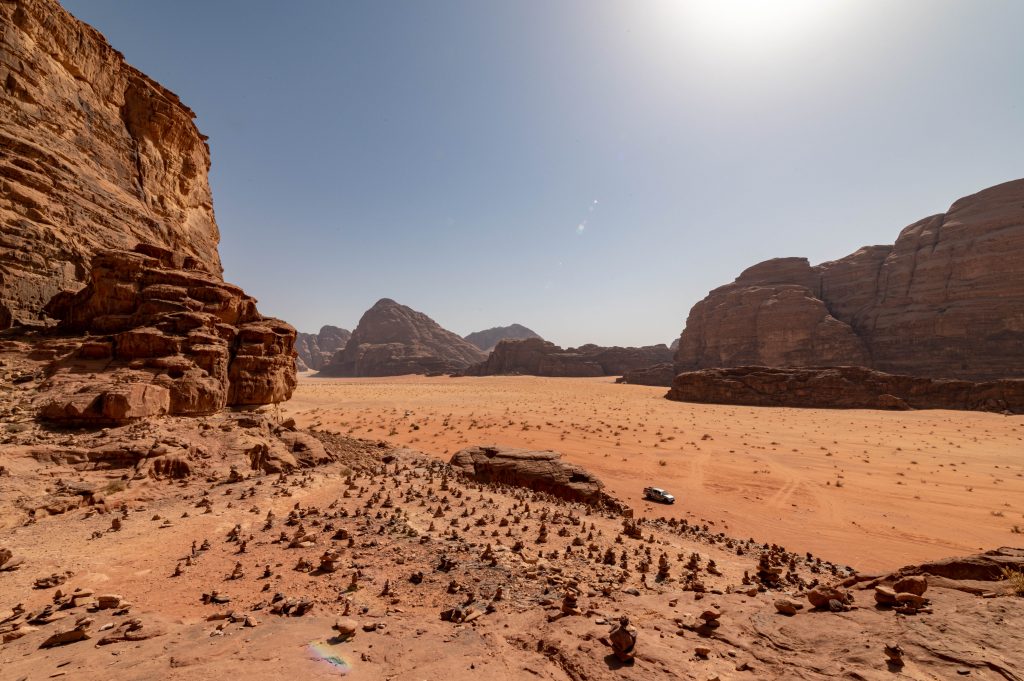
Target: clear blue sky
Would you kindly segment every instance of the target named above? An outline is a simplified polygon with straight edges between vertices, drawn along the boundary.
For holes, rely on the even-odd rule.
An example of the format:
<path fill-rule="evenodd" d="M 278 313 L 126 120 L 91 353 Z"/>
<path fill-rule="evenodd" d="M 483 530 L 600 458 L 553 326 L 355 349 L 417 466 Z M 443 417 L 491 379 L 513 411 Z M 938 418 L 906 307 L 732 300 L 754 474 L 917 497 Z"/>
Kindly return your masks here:
<path fill-rule="evenodd" d="M 333 1 L 65 0 L 67 8 L 102 32 L 133 64 L 175 92 L 197 112 L 199 129 L 210 137 L 214 197 L 226 277 L 260 299 L 260 309 L 310 331 L 327 322 L 351 328 L 371 303 L 388 296 L 422 311 L 459 334 L 516 321 L 563 345 L 667 343 L 677 336 L 693 303 L 758 260 L 798 254 L 817 262 L 840 257 L 865 244 L 891 243 L 905 224 L 945 209 L 955 198 L 1024 175 L 1024 3 L 1016 0 L 702 0 Z"/>

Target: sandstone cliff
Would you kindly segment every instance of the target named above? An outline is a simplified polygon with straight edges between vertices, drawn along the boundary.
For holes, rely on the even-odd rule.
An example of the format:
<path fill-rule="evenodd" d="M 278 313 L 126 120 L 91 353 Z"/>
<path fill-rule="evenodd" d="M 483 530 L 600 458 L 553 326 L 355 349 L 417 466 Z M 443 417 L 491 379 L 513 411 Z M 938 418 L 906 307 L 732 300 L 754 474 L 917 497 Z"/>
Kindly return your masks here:
<path fill-rule="evenodd" d="M 329 363 L 336 352 L 344 347 L 352 334 L 349 330 L 325 324 L 317 333 L 297 333 L 295 349 L 297 353 L 296 366 L 299 371 L 314 370 L 319 370 Z"/>
<path fill-rule="evenodd" d="M 674 360 L 679 370 L 750 365 L 779 366 L 859 365 L 893 373 L 981 380 L 1024 375 L 1024 179 L 1001 184 L 956 201 L 946 213 L 926 218 L 903 229 L 893 246 L 869 246 L 841 259 L 812 267 L 805 258 L 781 258 L 761 263 L 743 272 L 733 283 L 715 289 L 691 310 Z"/>
<path fill-rule="evenodd" d="M 564 349 L 550 342 L 537 338 L 533 339 L 501 341 L 485 361 L 467 369 L 466 373 L 472 375 L 495 375 L 518 374 L 561 377 L 616 376 L 631 370 L 669 361 L 672 354 L 665 345 L 626 348 L 618 347 L 605 347 L 589 344 L 574 348 Z"/>
<path fill-rule="evenodd" d="M 541 339 L 540 335 L 528 328 L 519 324 L 514 324 L 507 326 L 493 328 L 468 334 L 463 338 L 488 354 L 503 340 L 519 340 L 531 338 Z"/>
<path fill-rule="evenodd" d="M 319 373 L 328 376 L 385 376 L 411 374 L 449 373 L 462 371 L 475 362 L 483 360 L 485 356 L 483 352 L 454 333 L 443 328 L 424 314 L 386 298 L 380 300 L 363 315 L 347 343 Z"/>
<path fill-rule="evenodd" d="M 149 416 L 214 414 L 227 406 L 246 406 L 282 402 L 289 398 L 296 384 L 293 346 L 296 332 L 287 323 L 260 315 L 252 298 L 214 275 L 185 267 L 182 256 L 153 246 L 138 245 L 134 251 L 105 251 L 94 257 L 89 285 L 77 293 L 59 293 L 46 307 L 47 313 L 61 321 L 57 330 L 66 336 L 89 334 L 83 339 L 68 338 L 63 355 L 48 368 L 49 377 L 42 387 L 40 416 L 49 421 L 80 423 L 122 422 Z"/>
<path fill-rule="evenodd" d="M 141 242 L 165 247 L 188 257 L 190 264 L 220 277 L 221 266 L 217 249 L 219 238 L 207 176 L 211 158 L 204 138 L 193 123 L 194 113 L 172 93 L 127 64 L 97 31 L 75 19 L 54 0 L 6 0 L 0 3 L 0 227 L 0 329 L 15 321 L 39 320 L 41 308 L 58 291 L 79 289 L 87 280 L 90 257 L 106 248 L 130 249 Z"/>
<path fill-rule="evenodd" d="M 667 399 L 690 402 L 785 407 L 893 409 L 949 409 L 1002 412 L 1024 414 L 1024 379 L 1008 379 L 985 382 L 945 379 L 935 379 L 890 374 L 859 367 L 791 368 L 733 367 L 680 373 L 674 379 Z"/>

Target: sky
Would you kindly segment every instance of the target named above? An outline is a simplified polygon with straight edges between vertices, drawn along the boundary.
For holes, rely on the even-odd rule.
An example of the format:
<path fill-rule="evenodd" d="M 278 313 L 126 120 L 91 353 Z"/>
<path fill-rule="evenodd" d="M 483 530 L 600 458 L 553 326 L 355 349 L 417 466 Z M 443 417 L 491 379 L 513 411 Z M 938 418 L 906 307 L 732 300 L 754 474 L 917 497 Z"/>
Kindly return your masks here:
<path fill-rule="evenodd" d="M 353 1 L 63 0 L 70 12 L 100 30 L 128 61 L 180 96 L 197 113 L 197 126 L 210 138 L 213 192 L 225 278 L 258 298 L 260 310 L 310 332 L 327 323 L 350 328 L 377 299 L 387 296 L 425 313 L 458 334 L 518 322 L 563 346 L 668 344 L 680 334 L 691 305 L 759 260 L 803 255 L 815 263 L 842 257 L 863 245 L 892 243 L 903 227 L 987 186 L 1024 176 L 1024 2 L 1013 0 L 463 0 Z"/>

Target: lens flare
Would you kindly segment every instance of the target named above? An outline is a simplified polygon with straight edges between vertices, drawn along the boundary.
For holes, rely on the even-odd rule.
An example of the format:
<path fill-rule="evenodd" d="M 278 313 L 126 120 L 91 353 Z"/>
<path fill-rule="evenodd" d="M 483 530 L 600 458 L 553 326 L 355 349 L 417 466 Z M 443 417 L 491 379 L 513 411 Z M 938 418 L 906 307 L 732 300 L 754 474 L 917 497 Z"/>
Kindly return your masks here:
<path fill-rule="evenodd" d="M 333 666 L 339 671 L 341 675 L 346 675 L 352 671 L 352 665 L 341 653 L 338 646 L 333 646 L 324 641 L 316 641 L 310 643 L 307 647 L 314 656 Z"/>

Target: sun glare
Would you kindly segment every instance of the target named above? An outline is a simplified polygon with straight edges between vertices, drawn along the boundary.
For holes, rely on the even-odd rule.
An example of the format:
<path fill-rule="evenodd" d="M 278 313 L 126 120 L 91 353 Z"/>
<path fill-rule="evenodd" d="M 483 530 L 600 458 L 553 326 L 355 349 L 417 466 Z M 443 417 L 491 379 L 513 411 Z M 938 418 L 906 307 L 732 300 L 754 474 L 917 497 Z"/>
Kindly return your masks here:
<path fill-rule="evenodd" d="M 689 36 L 702 42 L 713 42 L 733 48 L 759 49 L 772 45 L 783 45 L 827 24 L 846 3 L 841 0 L 664 0 L 663 5 L 673 21 L 678 21 Z"/>

